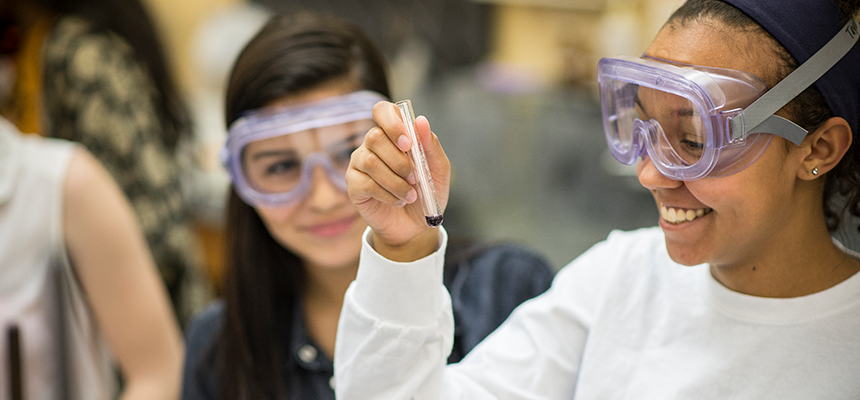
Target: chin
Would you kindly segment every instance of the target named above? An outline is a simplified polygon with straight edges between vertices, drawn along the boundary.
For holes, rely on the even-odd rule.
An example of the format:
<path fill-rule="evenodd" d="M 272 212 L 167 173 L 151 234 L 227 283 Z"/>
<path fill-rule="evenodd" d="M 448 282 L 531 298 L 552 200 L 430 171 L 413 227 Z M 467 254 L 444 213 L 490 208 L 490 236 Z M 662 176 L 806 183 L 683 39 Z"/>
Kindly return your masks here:
<path fill-rule="evenodd" d="M 673 245 L 667 241 L 666 244 L 668 254 L 674 262 L 686 266 L 693 266 L 702 264 L 707 262 L 704 256 L 697 252 L 689 246 Z"/>
<path fill-rule="evenodd" d="M 361 249 L 361 236 L 359 235 L 353 238 L 345 238 L 336 245 L 320 247 L 315 248 L 311 253 L 307 253 L 305 258 L 313 264 L 329 270 L 333 270 L 357 266 Z"/>
<path fill-rule="evenodd" d="M 311 262 L 311 264 L 323 269 L 331 271 L 342 270 L 357 267 L 359 260 L 358 253 L 355 257 L 319 258 L 311 258 L 307 260 Z"/>

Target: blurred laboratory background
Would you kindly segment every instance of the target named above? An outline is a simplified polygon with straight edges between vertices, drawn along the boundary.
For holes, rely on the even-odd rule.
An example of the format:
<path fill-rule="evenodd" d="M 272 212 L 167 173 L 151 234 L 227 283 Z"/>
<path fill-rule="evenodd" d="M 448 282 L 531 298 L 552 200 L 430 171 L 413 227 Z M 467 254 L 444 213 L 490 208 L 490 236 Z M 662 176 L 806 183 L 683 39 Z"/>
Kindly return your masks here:
<path fill-rule="evenodd" d="M 147 0 L 161 30 L 180 84 L 195 115 L 197 152 L 200 167 L 188 178 L 195 200 L 208 275 L 218 282 L 223 262 L 220 255 L 220 233 L 227 182 L 216 156 L 225 136 L 222 106 L 224 84 L 235 56 L 272 12 L 290 12 L 301 8 L 331 13 L 360 25 L 384 52 L 389 62 L 395 99 L 412 98 L 416 113 L 426 115 L 452 161 L 452 193 L 444 223 L 450 234 L 514 242 L 534 248 L 559 269 L 615 229 L 632 229 L 656 224 L 658 214 L 649 193 L 639 185 L 632 168 L 616 163 L 606 151 L 596 88 L 596 64 L 600 57 L 622 54 L 640 55 L 670 13 L 684 0 L 257 0 Z"/>
<path fill-rule="evenodd" d="M 649 193 L 638 184 L 633 168 L 619 165 L 606 151 L 596 88 L 596 63 L 603 56 L 640 55 L 668 16 L 684 0 L 258 0 L 251 2 L 235 0 L 147 0 L 160 27 L 182 88 L 196 117 L 196 150 L 201 165 L 188 180 L 196 197 L 200 232 L 207 255 L 206 272 L 217 281 L 222 262 L 219 258 L 220 224 L 227 183 L 216 156 L 225 134 L 222 110 L 224 83 L 235 56 L 271 12 L 288 12 L 302 8 L 331 13 L 357 23 L 377 42 L 389 60 L 395 99 L 411 98 L 416 112 L 427 116 L 453 164 L 452 196 L 444 220 L 449 233 L 491 240 L 507 240 L 529 246 L 544 254 L 558 269 L 616 229 L 630 229 L 657 224 L 657 210 Z"/>

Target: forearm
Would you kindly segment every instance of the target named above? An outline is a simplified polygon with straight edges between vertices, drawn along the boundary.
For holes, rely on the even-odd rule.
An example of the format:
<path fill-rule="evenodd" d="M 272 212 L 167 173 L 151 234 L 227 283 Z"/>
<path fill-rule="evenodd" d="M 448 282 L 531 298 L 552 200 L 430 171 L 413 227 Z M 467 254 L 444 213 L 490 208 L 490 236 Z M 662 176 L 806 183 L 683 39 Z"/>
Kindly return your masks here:
<path fill-rule="evenodd" d="M 397 263 L 384 260 L 364 243 L 359 274 L 347 293 L 338 328 L 335 362 L 336 390 L 338 399 L 433 398 L 430 394 L 438 393 L 440 381 L 453 338 L 453 321 L 450 300 L 442 283 L 442 260 L 444 252 L 444 231 L 442 231 L 442 247 L 428 257 L 413 263 Z"/>
<path fill-rule="evenodd" d="M 149 342 L 138 346 L 147 351 L 138 351 L 132 350 L 123 354 L 120 365 L 125 383 L 120 400 L 143 400 L 147 399 L 160 400 L 171 400 L 179 398 L 182 384 L 182 371 L 184 351 L 181 339 L 172 335 L 166 336 L 162 335 L 160 339 L 152 337 L 142 342 Z M 158 331 L 164 331 L 164 329 L 153 328 Z"/>
<path fill-rule="evenodd" d="M 181 375 L 183 347 L 179 328 L 171 312 L 169 300 L 128 203 L 116 185 L 96 160 L 85 151 L 79 151 L 70 164 L 64 190 L 64 234 L 71 259 L 101 333 L 109 345 L 126 382 L 126 391 L 123 398 L 140 399 L 169 399 L 178 397 Z"/>

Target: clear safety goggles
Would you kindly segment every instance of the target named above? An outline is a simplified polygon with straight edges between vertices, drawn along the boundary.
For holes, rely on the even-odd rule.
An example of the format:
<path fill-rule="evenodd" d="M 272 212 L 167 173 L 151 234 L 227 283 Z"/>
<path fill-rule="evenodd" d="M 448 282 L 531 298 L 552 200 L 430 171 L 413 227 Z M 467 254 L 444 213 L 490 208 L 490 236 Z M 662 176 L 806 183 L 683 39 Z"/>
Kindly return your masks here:
<path fill-rule="evenodd" d="M 351 154 L 362 142 L 367 131 L 376 125 L 372 119 L 372 109 L 377 102 L 388 99 L 374 91 L 359 91 L 348 94 L 294 107 L 266 108 L 250 112 L 233 123 L 229 130 L 227 141 L 220 154 L 221 162 L 230 175 L 238 195 L 248 204 L 259 207 L 274 207 L 292 204 L 306 195 L 311 187 L 314 170 L 320 166 L 334 186 L 346 191 L 345 175 Z"/>
<path fill-rule="evenodd" d="M 672 179 L 685 181 L 733 174 L 749 166 L 764 152 L 774 134 L 799 145 L 808 131 L 774 113 L 812 84 L 849 51 L 858 38 L 848 34 L 851 29 L 842 29 L 839 34 L 795 71 L 770 90 L 760 78 L 742 71 L 687 65 L 650 58 L 617 57 L 600 59 L 598 69 L 598 76 L 605 134 L 610 151 L 618 161 L 630 166 L 646 154 L 659 172 Z M 857 22 L 851 20 L 846 26 L 856 29 Z"/>

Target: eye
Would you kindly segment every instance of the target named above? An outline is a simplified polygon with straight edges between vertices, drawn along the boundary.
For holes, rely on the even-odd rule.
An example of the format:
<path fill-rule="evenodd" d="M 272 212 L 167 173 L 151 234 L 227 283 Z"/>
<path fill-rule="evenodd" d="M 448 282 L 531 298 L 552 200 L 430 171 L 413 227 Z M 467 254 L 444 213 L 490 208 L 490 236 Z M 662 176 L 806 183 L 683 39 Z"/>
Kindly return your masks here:
<path fill-rule="evenodd" d="M 693 157 L 697 158 L 701 157 L 704 147 L 704 143 L 700 141 L 702 139 L 696 135 L 685 135 L 685 137 L 680 140 L 680 144 L 682 147 L 683 152 Z"/>
<path fill-rule="evenodd" d="M 702 150 L 704 145 L 703 143 L 687 139 L 684 139 L 680 142 L 690 149 L 701 150 Z"/>
<path fill-rule="evenodd" d="M 283 160 L 272 164 L 267 167 L 265 171 L 267 175 L 277 175 L 291 173 L 297 171 L 300 167 L 300 163 L 295 160 Z"/>
<path fill-rule="evenodd" d="M 357 133 L 348 137 L 331 148 L 330 147 L 329 154 L 333 161 L 342 166 L 348 165 L 351 155 L 361 144 L 362 135 Z"/>
<path fill-rule="evenodd" d="M 357 146 L 349 146 L 336 153 L 335 156 L 336 156 L 338 160 L 344 160 L 348 162 L 350 158 L 352 153 L 359 147 Z"/>

